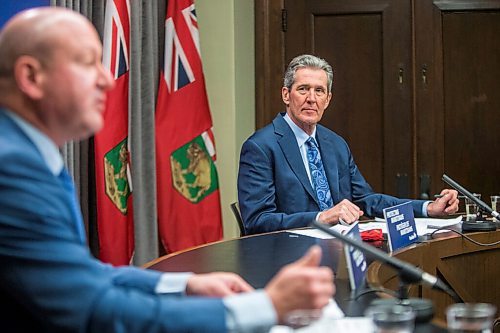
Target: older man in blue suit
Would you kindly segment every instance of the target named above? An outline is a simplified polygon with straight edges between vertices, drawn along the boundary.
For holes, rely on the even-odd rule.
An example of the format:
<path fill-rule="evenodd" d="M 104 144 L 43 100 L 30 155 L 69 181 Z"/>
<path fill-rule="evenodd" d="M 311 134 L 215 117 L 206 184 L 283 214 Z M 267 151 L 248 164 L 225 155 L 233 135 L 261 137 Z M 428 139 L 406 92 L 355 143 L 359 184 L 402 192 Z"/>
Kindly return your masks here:
<path fill-rule="evenodd" d="M 382 216 L 384 208 L 409 201 L 382 194 L 375 193 L 362 176 L 344 139 L 332 131 L 318 124 L 332 97 L 333 70 L 325 60 L 311 55 L 301 55 L 291 61 L 285 73 L 282 91 L 282 98 L 287 111 L 277 115 L 272 123 L 252 135 L 242 146 L 238 182 L 238 195 L 241 212 L 247 234 L 257 233 L 308 226 L 313 219 L 332 225 L 341 221 L 352 223 L 365 214 L 369 216 Z M 442 197 L 432 202 L 417 200 L 412 201 L 415 216 L 441 216 L 456 212 L 458 208 L 457 191 L 445 189 L 441 192 Z"/>
<path fill-rule="evenodd" d="M 113 80 L 101 63 L 101 46 L 96 30 L 83 16 L 62 8 L 40 8 L 21 13 L 8 22 L 0 34 L 0 329 L 4 332 L 186 332 L 265 332 L 292 310 L 323 308 L 334 293 L 332 270 L 318 266 L 322 251 L 315 246 L 300 260 L 287 266 L 262 290 L 255 291 L 240 277 L 231 273 L 217 273 L 197 275 L 187 273 L 169 274 L 128 267 L 115 268 L 104 264 L 92 257 L 86 245 L 84 232 L 72 182 L 64 168 L 58 147 L 69 140 L 85 138 L 102 127 L 106 91 L 113 86 Z"/>

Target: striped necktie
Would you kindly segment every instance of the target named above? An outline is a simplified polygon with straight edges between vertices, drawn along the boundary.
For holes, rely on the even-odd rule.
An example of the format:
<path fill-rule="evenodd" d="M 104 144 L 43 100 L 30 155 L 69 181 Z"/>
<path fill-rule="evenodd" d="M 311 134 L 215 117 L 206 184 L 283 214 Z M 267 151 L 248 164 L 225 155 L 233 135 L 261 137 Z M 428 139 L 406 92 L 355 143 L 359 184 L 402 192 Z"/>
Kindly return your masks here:
<path fill-rule="evenodd" d="M 312 181 L 313 186 L 316 193 L 317 198 L 320 205 L 320 210 L 323 211 L 332 207 L 333 206 L 333 202 L 326 175 L 316 142 L 314 138 L 310 137 L 306 142 L 307 148 L 307 158 L 309 165 L 310 173 Z"/>
<path fill-rule="evenodd" d="M 64 167 L 58 177 L 62 181 L 64 188 L 69 196 L 70 197 L 72 214 L 73 214 L 73 219 L 77 233 L 81 242 L 84 243 L 86 242 L 86 238 L 83 223 L 80 207 L 77 201 L 76 191 L 75 190 L 73 181 L 71 177 L 67 171 Z"/>

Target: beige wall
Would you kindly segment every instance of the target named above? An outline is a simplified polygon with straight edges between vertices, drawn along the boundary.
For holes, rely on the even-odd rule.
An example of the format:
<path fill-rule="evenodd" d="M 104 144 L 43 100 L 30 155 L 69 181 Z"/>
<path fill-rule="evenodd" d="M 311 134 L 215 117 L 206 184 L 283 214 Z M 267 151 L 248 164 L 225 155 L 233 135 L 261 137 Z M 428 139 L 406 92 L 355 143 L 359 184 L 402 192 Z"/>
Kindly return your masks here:
<path fill-rule="evenodd" d="M 195 0 L 196 8 L 200 33 L 201 50 L 208 95 L 214 125 L 217 153 L 217 162 L 225 238 L 232 238 L 239 235 L 237 224 L 229 207 L 230 203 L 237 200 L 237 186 L 236 182 L 241 144 L 255 129 L 254 39 L 254 0 Z"/>

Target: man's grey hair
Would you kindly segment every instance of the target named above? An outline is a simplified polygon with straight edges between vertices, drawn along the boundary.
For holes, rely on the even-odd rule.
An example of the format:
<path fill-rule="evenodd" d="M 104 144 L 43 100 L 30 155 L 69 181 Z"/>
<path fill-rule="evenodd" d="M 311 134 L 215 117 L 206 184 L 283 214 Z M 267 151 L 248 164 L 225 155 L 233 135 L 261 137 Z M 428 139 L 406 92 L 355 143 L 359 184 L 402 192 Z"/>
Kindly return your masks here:
<path fill-rule="evenodd" d="M 290 62 L 285 72 L 284 77 L 284 86 L 290 91 L 292 86 L 295 81 L 295 74 L 298 69 L 303 68 L 308 68 L 324 70 L 327 75 L 327 84 L 328 92 L 330 92 L 332 87 L 333 79 L 333 72 L 332 68 L 327 61 L 321 58 L 311 55 L 307 54 L 303 54 L 296 57 Z"/>

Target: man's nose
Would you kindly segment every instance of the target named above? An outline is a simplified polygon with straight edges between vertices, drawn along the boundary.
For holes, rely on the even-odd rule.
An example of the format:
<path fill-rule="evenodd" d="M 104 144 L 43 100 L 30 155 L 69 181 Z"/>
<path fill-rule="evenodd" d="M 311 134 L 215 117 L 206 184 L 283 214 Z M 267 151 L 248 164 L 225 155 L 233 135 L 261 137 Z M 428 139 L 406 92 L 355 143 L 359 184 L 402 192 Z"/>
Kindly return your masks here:
<path fill-rule="evenodd" d="M 100 73 L 99 78 L 99 84 L 103 89 L 108 90 L 112 89 L 115 85 L 115 81 L 110 71 L 102 64 L 100 64 L 99 69 Z"/>
<path fill-rule="evenodd" d="M 311 103 L 315 103 L 316 101 L 316 97 L 317 99 L 316 95 L 315 90 L 312 88 L 308 90 L 307 97 L 307 101 Z"/>

